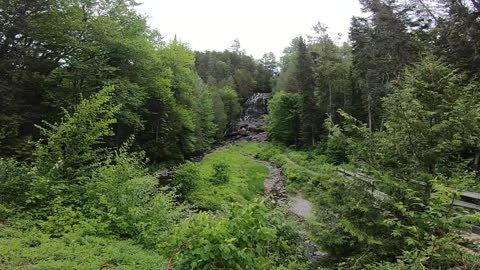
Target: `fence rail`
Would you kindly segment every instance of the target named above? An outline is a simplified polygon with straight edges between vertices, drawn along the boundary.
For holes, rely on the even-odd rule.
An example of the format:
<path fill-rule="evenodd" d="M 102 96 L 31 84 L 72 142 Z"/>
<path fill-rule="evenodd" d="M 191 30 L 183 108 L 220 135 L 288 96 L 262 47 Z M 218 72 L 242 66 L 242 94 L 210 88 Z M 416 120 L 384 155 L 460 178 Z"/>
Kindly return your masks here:
<path fill-rule="evenodd" d="M 353 172 L 340 168 L 337 169 L 339 174 L 352 180 L 359 180 L 370 186 L 366 191 L 373 195 L 377 199 L 382 201 L 392 198 L 389 195 L 376 189 L 375 186 L 375 182 L 379 182 L 377 180 L 370 176 L 360 172 Z M 467 209 L 480 212 L 480 193 L 473 192 L 467 191 L 460 191 L 454 190 L 454 194 L 455 193 L 460 195 L 460 200 L 453 200 L 453 205 Z M 426 183 L 413 180 L 409 181 L 423 187 L 428 188 L 428 186 Z M 480 226 L 473 225 L 472 232 L 480 235 Z"/>

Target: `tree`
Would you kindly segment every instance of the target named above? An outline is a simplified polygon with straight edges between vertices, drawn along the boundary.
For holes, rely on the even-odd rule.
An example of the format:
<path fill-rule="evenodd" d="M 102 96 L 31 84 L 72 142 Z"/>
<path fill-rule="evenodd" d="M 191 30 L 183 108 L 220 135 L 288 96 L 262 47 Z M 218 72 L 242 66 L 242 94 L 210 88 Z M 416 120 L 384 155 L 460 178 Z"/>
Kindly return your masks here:
<path fill-rule="evenodd" d="M 421 62 L 408 69 L 390 96 L 385 99 L 385 106 L 387 120 L 385 124 L 391 141 L 395 143 L 395 152 L 401 161 L 405 170 L 410 168 L 432 174 L 436 173 L 441 169 L 439 165 L 443 164 L 468 146 L 478 147 L 478 131 L 477 124 L 480 118 L 478 107 L 478 85 L 469 83 L 464 73 L 459 72 L 432 55 L 427 55 L 422 58 Z"/>
<path fill-rule="evenodd" d="M 196 52 L 195 66 L 198 74 L 207 85 L 220 89 L 226 87 L 230 87 L 234 89 L 242 100 L 246 100 L 253 92 L 264 92 L 267 86 L 269 78 L 264 72 L 265 68 L 261 61 L 256 61 L 250 56 L 248 56 L 243 53 L 238 53 L 230 51 L 219 52 L 211 51 L 205 52 Z"/>
<path fill-rule="evenodd" d="M 333 120 L 336 111 L 340 109 L 347 111 L 351 108 L 351 84 L 350 80 L 351 62 L 351 48 L 345 43 L 341 46 L 337 45 L 335 41 L 327 34 L 327 28 L 319 22 L 314 28 L 316 36 L 309 36 L 314 66 L 315 82 L 316 88 L 315 93 L 317 105 L 322 115 L 328 115 Z"/>
<path fill-rule="evenodd" d="M 270 52 L 263 55 L 263 57 L 257 62 L 259 63 L 257 71 L 257 87 L 259 92 L 267 93 L 272 92 L 273 82 L 276 75 L 277 69 L 277 64 L 276 59 L 274 54 Z"/>
<path fill-rule="evenodd" d="M 95 168 L 100 165 L 105 156 L 105 151 L 102 147 L 105 138 L 113 135 L 112 126 L 116 121 L 115 115 L 121 108 L 111 102 L 114 91 L 113 87 L 108 87 L 88 99 L 83 100 L 75 108 L 74 112 L 64 111 L 64 116 L 60 124 L 53 124 L 45 123 L 45 127 L 39 128 L 46 138 L 46 143 L 41 141 L 37 143 L 35 152 L 34 171 L 36 177 L 32 181 L 29 196 L 30 203 L 40 208 L 48 205 L 54 199 L 60 196 L 70 203 L 75 204 L 79 203 L 85 192 L 84 187 L 86 179 L 90 177 Z"/>
<path fill-rule="evenodd" d="M 233 53 L 239 55 L 246 53 L 241 49 L 241 47 L 240 42 L 238 38 L 235 38 L 233 42 L 233 43 L 230 48 Z"/>
<path fill-rule="evenodd" d="M 275 94 L 269 102 L 269 106 L 268 107 L 269 113 L 267 117 L 267 130 L 269 137 L 275 141 L 284 143 L 288 145 L 297 144 L 299 141 L 298 131 L 300 127 L 300 117 L 301 97 L 297 94 L 279 92 Z"/>
<path fill-rule="evenodd" d="M 465 1 L 441 0 L 440 2 L 447 11 L 447 16 L 439 19 L 438 26 L 438 31 L 439 37 L 436 41 L 438 52 L 445 57 L 448 61 L 456 66 L 461 68 L 471 76 L 477 76 L 480 72 L 480 54 L 478 49 L 480 46 L 480 22 L 478 19 L 480 12 L 480 4 L 477 0 Z"/>
<path fill-rule="evenodd" d="M 366 120 L 370 129 L 380 129 L 383 125 L 383 118 L 381 108 L 381 98 L 387 96 L 391 91 L 391 82 L 396 79 L 406 65 L 415 61 L 418 49 L 417 45 L 407 31 L 408 20 L 395 4 L 395 1 L 370 0 L 361 1 L 364 10 L 373 14 L 368 18 L 363 18 L 353 17 L 350 32 L 350 38 L 352 42 L 353 65 L 356 96 L 359 97 L 362 102 L 356 105 L 361 107 L 360 111 L 366 113 L 366 117 L 362 117 L 365 113 L 361 113 L 359 118 Z"/>
<path fill-rule="evenodd" d="M 316 106 L 314 90 L 315 90 L 315 84 L 313 70 L 313 63 L 307 46 L 301 37 L 298 44 L 298 53 L 296 61 L 297 67 L 295 74 L 296 79 L 297 78 L 300 96 L 302 97 L 302 101 L 300 117 L 301 124 L 300 133 L 300 142 L 305 145 L 315 145 L 316 138 L 318 133 L 318 123 L 317 119 L 318 111 Z"/>
<path fill-rule="evenodd" d="M 220 90 L 220 92 L 221 98 L 224 105 L 224 109 L 226 116 L 228 126 L 229 125 L 233 125 L 239 119 L 241 111 L 241 106 L 240 106 L 238 94 L 231 88 L 230 87 L 226 87 Z"/>
<path fill-rule="evenodd" d="M 200 152 L 206 149 L 214 142 L 217 137 L 219 126 L 215 121 L 215 117 L 213 95 L 209 88 L 202 83 L 196 90 L 199 92 L 195 93 L 197 102 L 195 103 L 196 129 L 196 151 Z"/>

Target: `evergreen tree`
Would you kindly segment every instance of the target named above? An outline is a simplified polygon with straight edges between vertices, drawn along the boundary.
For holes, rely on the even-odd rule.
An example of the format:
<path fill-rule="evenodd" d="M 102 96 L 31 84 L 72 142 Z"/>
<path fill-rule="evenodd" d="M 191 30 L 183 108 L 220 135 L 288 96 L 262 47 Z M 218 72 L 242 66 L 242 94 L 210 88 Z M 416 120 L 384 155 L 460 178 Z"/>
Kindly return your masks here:
<path fill-rule="evenodd" d="M 269 102 L 269 108 L 268 106 L 269 113 L 267 117 L 267 131 L 269 135 L 274 141 L 281 142 L 288 145 L 298 144 L 299 140 L 298 131 L 300 127 L 300 117 L 301 97 L 297 94 L 279 92 L 275 94 Z"/>
<path fill-rule="evenodd" d="M 391 91 L 391 82 L 396 79 L 406 65 L 415 61 L 418 49 L 417 45 L 407 31 L 408 20 L 398 8 L 394 1 L 370 0 L 361 1 L 363 6 L 363 10 L 372 14 L 369 18 L 353 18 L 350 33 L 350 38 L 352 42 L 353 64 L 353 79 L 355 82 L 355 96 L 362 101 L 356 105 L 361 107 L 357 110 L 361 112 L 359 116 L 362 120 L 366 120 L 370 129 L 382 129 L 384 119 L 381 109 L 381 98 L 387 96 Z"/>
<path fill-rule="evenodd" d="M 276 59 L 274 54 L 270 52 L 263 55 L 262 59 L 258 60 L 259 65 L 257 70 L 257 88 L 259 92 L 267 93 L 272 92 L 273 85 L 273 81 L 275 78 L 277 71 L 277 66 Z"/>
<path fill-rule="evenodd" d="M 297 67 L 295 72 L 295 76 L 298 82 L 298 90 L 302 99 L 300 118 L 301 123 L 300 132 L 300 142 L 305 145 L 315 145 L 317 134 L 318 136 L 318 112 L 315 100 L 315 83 L 313 69 L 313 63 L 308 48 L 302 37 L 299 39 L 296 63 Z"/>
<path fill-rule="evenodd" d="M 422 58 L 421 62 L 408 69 L 405 74 L 399 82 L 391 96 L 385 98 L 385 109 L 387 118 L 386 125 L 387 131 L 395 148 L 395 153 L 403 165 L 400 166 L 405 170 L 411 169 L 415 172 L 421 171 L 433 174 L 442 169 L 439 164 L 443 164 L 454 156 L 470 146 L 476 148 L 478 143 L 478 122 L 480 118 L 478 107 L 479 102 L 478 85 L 469 83 L 464 74 L 443 63 L 437 58 L 431 55 L 427 55 Z M 443 172 L 449 171 L 443 168 Z"/>

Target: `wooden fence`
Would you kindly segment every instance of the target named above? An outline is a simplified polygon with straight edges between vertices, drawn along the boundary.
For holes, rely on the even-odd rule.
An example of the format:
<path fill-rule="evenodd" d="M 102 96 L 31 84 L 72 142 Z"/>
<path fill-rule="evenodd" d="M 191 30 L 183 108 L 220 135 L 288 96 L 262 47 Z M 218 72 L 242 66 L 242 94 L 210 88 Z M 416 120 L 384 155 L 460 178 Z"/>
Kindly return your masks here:
<path fill-rule="evenodd" d="M 336 169 L 339 173 L 339 174 L 347 178 L 354 180 L 359 180 L 367 184 L 368 188 L 366 190 L 371 194 L 377 199 L 382 201 L 392 198 L 389 195 L 376 189 L 375 182 L 379 182 L 377 180 L 370 176 L 360 172 L 351 172 L 341 168 Z M 480 193 L 465 191 L 455 191 L 454 189 L 454 193 L 458 194 L 460 198 L 459 200 L 453 200 L 453 205 L 467 209 L 473 211 L 480 211 Z M 431 192 L 428 190 L 429 186 L 426 183 L 412 180 L 410 182 L 424 187 L 427 192 Z M 472 232 L 480 235 L 480 226 L 472 226 Z"/>

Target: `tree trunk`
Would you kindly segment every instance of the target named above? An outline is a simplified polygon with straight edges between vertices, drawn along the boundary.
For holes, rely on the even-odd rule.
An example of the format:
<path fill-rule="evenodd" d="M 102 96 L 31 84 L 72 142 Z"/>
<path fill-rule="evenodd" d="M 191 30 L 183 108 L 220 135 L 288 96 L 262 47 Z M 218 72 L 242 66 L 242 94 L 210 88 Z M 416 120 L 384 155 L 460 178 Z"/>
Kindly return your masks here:
<path fill-rule="evenodd" d="M 329 107 L 328 109 L 329 113 L 330 119 L 331 121 L 333 116 L 332 107 L 332 92 L 331 85 L 329 82 Z"/>
<path fill-rule="evenodd" d="M 315 144 L 315 136 L 314 127 L 312 124 L 311 130 L 312 134 L 311 132 L 312 140 L 312 146 L 316 145 Z"/>
<path fill-rule="evenodd" d="M 473 166 L 475 167 L 473 167 L 478 177 L 479 176 L 480 176 L 480 146 L 476 148 L 474 160 Z"/>
<path fill-rule="evenodd" d="M 371 102 L 371 96 L 369 93 L 368 97 L 367 102 L 368 100 L 368 127 L 371 132 L 373 130 L 372 125 L 373 120 L 372 119 Z"/>

